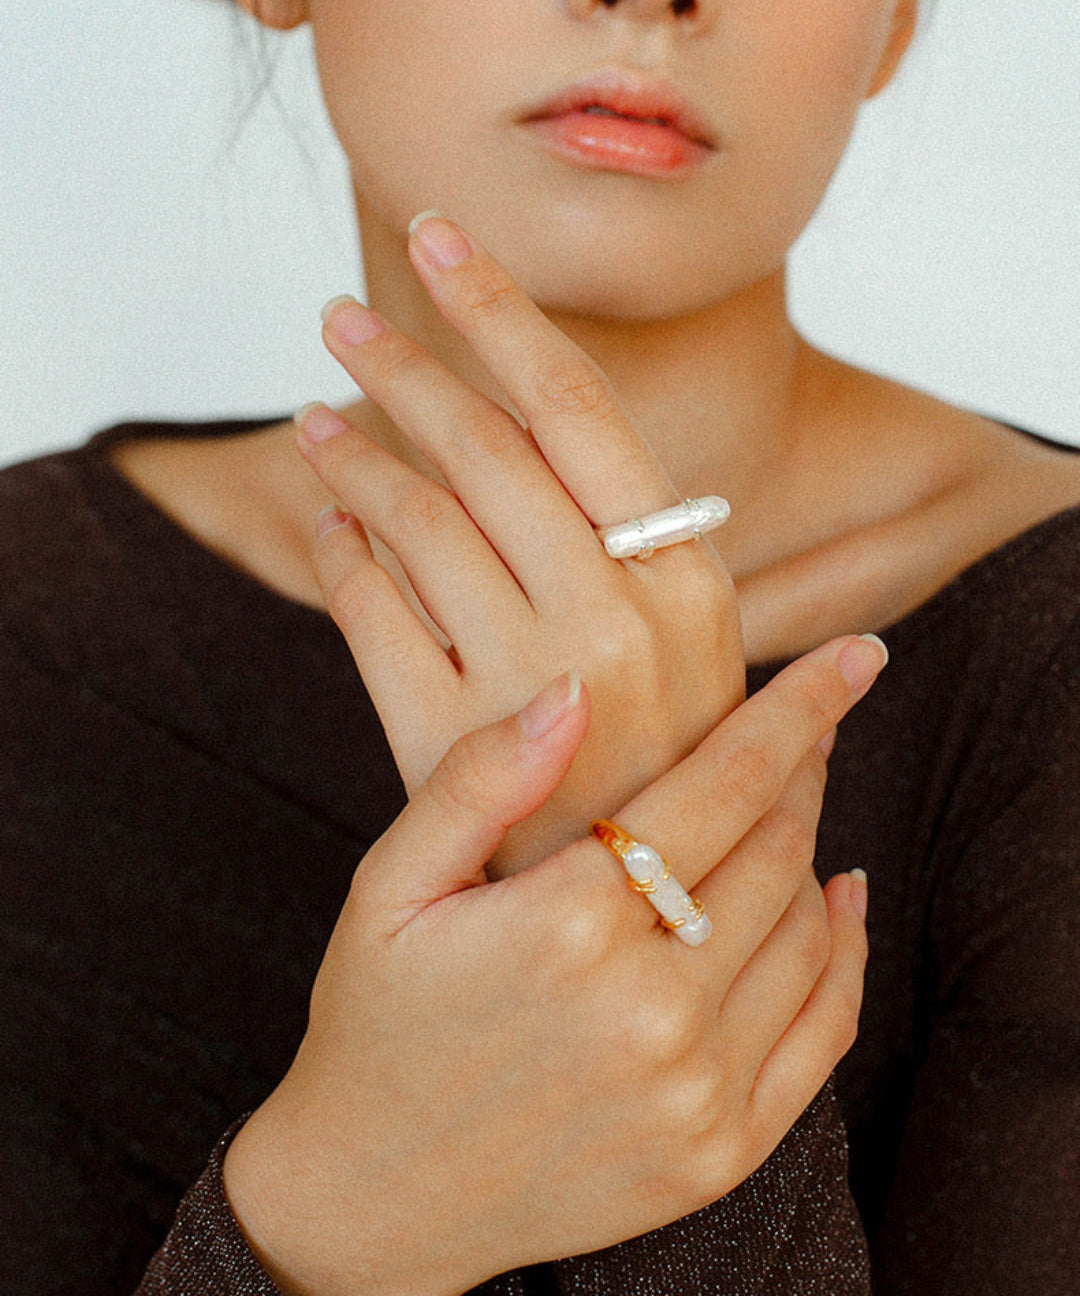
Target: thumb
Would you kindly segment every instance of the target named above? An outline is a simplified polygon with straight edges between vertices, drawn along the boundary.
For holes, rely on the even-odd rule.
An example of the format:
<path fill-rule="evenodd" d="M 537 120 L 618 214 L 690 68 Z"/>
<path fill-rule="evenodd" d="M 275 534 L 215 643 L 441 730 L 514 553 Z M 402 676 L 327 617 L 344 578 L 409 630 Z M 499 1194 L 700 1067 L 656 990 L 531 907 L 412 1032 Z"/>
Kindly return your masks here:
<path fill-rule="evenodd" d="M 486 882 L 484 868 L 512 825 L 528 817 L 546 801 L 562 781 L 587 731 L 589 716 L 588 694 L 574 670 L 550 683 L 517 714 L 467 734 L 455 742 L 401 814 L 366 856 L 361 868 L 364 909 L 388 932 L 397 932 L 421 910 L 448 895 Z"/>

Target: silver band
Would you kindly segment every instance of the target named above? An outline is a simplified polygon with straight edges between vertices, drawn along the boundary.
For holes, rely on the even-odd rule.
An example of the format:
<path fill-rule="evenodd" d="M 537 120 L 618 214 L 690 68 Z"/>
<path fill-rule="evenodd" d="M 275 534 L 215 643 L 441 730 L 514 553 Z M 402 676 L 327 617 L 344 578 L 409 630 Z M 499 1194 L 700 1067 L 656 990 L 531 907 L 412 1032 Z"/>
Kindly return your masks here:
<path fill-rule="evenodd" d="M 717 495 L 696 499 L 685 499 L 677 506 L 600 529 L 598 533 L 609 556 L 618 559 L 636 558 L 644 562 L 657 549 L 700 537 L 705 533 L 722 525 L 730 515 L 730 508 L 726 500 Z"/>

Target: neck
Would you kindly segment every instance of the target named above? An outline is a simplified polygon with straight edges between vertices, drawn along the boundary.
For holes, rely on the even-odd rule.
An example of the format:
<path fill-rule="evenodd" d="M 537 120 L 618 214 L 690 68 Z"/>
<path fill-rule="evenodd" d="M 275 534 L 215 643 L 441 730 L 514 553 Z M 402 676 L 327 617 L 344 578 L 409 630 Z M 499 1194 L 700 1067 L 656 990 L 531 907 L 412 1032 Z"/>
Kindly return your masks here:
<path fill-rule="evenodd" d="M 719 303 L 688 316 L 643 322 L 588 318 L 547 310 L 548 317 L 598 362 L 613 384 L 633 424 L 654 449 L 681 495 L 724 494 L 745 517 L 751 514 L 763 485 L 778 480 L 796 442 L 807 348 L 796 333 L 787 315 L 784 271 L 780 270 Z M 421 343 L 457 375 L 504 406 L 510 403 L 458 334 L 445 323 L 414 275 L 402 240 L 360 208 L 369 303 Z M 367 425 L 398 454 L 415 462 L 415 455 L 377 410 L 366 409 Z"/>

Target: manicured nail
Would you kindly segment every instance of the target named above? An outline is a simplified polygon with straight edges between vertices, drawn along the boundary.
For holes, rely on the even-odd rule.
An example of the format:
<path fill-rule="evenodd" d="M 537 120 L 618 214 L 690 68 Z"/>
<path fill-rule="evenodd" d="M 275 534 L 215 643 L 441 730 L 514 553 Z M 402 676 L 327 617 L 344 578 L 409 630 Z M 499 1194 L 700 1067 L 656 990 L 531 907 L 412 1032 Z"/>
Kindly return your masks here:
<path fill-rule="evenodd" d="M 321 402 L 312 402 L 300 408 L 294 415 L 294 421 L 299 427 L 304 438 L 313 443 L 321 443 L 349 429 L 349 423 L 339 414 Z"/>
<path fill-rule="evenodd" d="M 542 738 L 557 726 L 564 717 L 579 704 L 581 685 L 580 672 L 571 669 L 547 686 L 518 713 L 518 721 L 527 738 L 532 741 Z"/>
<path fill-rule="evenodd" d="M 868 878 L 866 872 L 860 868 L 851 869 L 849 874 L 850 882 L 850 895 L 852 905 L 861 918 L 865 920 L 868 908 Z"/>
<path fill-rule="evenodd" d="M 316 527 L 316 538 L 321 539 L 332 531 L 348 524 L 350 520 L 349 516 L 335 504 L 328 506 L 321 510 L 318 516 Z"/>
<path fill-rule="evenodd" d="M 877 646 L 881 651 L 884 657 L 884 664 L 888 664 L 889 658 L 889 651 L 884 641 L 876 635 L 871 633 L 867 633 L 860 636 L 862 640 Z"/>
<path fill-rule="evenodd" d="M 410 236 L 416 243 L 426 261 L 436 269 L 450 269 L 460 264 L 472 254 L 471 245 L 460 230 L 435 211 L 421 213 L 409 225 Z"/>
<path fill-rule="evenodd" d="M 355 302 L 357 299 L 350 294 L 340 294 L 327 301 L 320 311 L 320 317 L 323 323 L 328 322 L 329 318 L 338 307 L 351 302 Z"/>
<path fill-rule="evenodd" d="M 437 209 L 427 209 L 416 214 L 409 223 L 408 230 L 408 236 L 411 238 L 422 223 L 430 218 L 436 217 L 441 218 L 443 214 Z"/>
<path fill-rule="evenodd" d="M 854 693 L 859 694 L 866 691 L 883 668 L 888 660 L 888 651 L 885 645 L 876 635 L 868 634 L 858 638 L 846 646 L 840 654 L 838 661 L 840 671 Z"/>
<path fill-rule="evenodd" d="M 380 317 L 349 295 L 342 295 L 333 299 L 324 306 L 321 315 L 323 322 L 334 335 L 348 346 L 359 346 L 385 331 L 386 326 Z"/>
<path fill-rule="evenodd" d="M 313 401 L 300 406 L 294 413 L 293 420 L 299 427 L 303 427 L 304 421 L 312 412 L 318 409 L 325 408 L 324 403 L 319 401 Z"/>

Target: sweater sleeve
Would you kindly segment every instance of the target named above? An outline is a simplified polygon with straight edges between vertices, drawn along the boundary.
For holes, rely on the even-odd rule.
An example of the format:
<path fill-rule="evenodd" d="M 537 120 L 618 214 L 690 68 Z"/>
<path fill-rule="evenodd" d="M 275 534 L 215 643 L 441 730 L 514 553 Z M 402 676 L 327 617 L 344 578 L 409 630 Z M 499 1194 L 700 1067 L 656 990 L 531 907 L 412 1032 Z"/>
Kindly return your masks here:
<path fill-rule="evenodd" d="M 279 1289 L 266 1274 L 248 1247 L 227 1204 L 222 1175 L 225 1154 L 242 1121 L 230 1128 L 217 1145 L 206 1169 L 184 1196 L 169 1234 L 150 1264 L 135 1296 L 280 1296 Z"/>
<path fill-rule="evenodd" d="M 934 1002 L 890 1200 L 874 1241 L 875 1296 L 1031 1296 L 1074 1296 L 1080 1282 L 1080 1235 L 1075 1222 L 1080 1184 L 1080 962 L 1080 671 L 1075 624 L 1032 686 L 996 719 L 991 737 L 977 743 L 961 811 L 944 824 L 938 848 L 941 860 L 925 938 Z"/>
<path fill-rule="evenodd" d="M 519 1296 L 536 1291 L 567 1296 L 598 1296 L 633 1291 L 640 1296 L 670 1296 L 674 1293 L 743 1296 L 752 1292 L 792 1296 L 868 1296 L 867 1252 L 861 1225 L 847 1186 L 846 1146 L 831 1084 L 822 1091 L 776 1151 L 757 1172 L 714 1205 L 656 1231 L 599 1252 L 493 1278 L 477 1290 L 477 1296 Z M 227 1204 L 221 1175 L 225 1153 L 241 1122 L 237 1122 L 220 1141 L 206 1169 L 182 1200 L 169 1236 L 151 1263 L 135 1296 L 281 1296 L 252 1255 Z"/>

